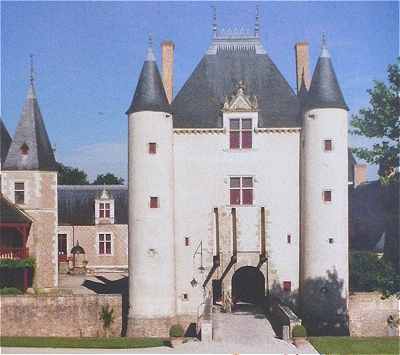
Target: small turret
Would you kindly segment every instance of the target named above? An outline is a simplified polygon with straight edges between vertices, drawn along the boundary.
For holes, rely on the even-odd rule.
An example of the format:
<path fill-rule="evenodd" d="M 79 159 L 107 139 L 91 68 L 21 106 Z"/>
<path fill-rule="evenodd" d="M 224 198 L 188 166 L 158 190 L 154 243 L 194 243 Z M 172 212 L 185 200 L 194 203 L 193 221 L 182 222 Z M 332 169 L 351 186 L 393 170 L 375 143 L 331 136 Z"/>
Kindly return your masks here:
<path fill-rule="evenodd" d="M 40 110 L 34 86 L 33 75 L 31 71 L 31 77 L 26 100 L 23 109 L 20 121 L 17 127 L 16 132 L 2 170 L 29 170 L 52 171 L 57 170 L 55 158 Z"/>

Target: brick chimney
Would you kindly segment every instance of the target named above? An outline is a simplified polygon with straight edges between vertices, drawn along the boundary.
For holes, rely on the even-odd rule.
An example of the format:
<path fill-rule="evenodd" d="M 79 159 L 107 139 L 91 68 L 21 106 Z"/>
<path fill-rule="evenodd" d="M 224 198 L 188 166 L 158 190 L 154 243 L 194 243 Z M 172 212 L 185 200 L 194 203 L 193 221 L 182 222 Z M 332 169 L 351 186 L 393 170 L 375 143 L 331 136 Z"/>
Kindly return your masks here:
<path fill-rule="evenodd" d="M 173 74 L 174 52 L 175 44 L 171 41 L 167 40 L 162 42 L 161 46 L 162 52 L 162 75 L 164 86 L 169 103 L 171 103 L 173 98 Z"/>
<path fill-rule="evenodd" d="M 354 187 L 356 187 L 361 184 L 365 182 L 366 182 L 367 168 L 367 164 L 355 164 L 354 167 Z"/>
<path fill-rule="evenodd" d="M 309 66 L 309 44 L 306 42 L 300 42 L 295 44 L 296 66 L 297 91 L 298 93 L 301 86 L 302 76 L 304 71 L 304 78 L 307 90 L 308 90 L 310 85 Z"/>

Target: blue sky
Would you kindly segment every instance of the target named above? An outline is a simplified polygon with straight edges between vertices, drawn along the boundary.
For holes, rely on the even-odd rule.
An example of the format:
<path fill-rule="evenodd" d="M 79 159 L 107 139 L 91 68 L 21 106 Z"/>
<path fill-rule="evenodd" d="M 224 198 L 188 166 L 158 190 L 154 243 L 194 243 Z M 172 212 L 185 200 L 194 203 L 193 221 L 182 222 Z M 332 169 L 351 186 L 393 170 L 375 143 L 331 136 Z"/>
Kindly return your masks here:
<path fill-rule="evenodd" d="M 175 94 L 179 90 L 206 51 L 211 40 L 212 5 L 216 5 L 219 28 L 243 26 L 253 30 L 256 4 L 260 5 L 262 41 L 269 55 L 294 89 L 295 73 L 294 43 L 305 40 L 310 43 L 311 70 L 313 71 L 319 52 L 321 33 L 326 33 L 335 69 L 352 114 L 367 105 L 369 100 L 366 90 L 372 86 L 373 80 L 385 80 L 387 65 L 394 62 L 399 50 L 399 2 L 139 2 L 1 2 L 1 116 L 13 136 L 25 99 L 29 75 L 29 53 L 34 54 L 38 98 L 52 144 L 56 147 L 56 160 L 86 170 L 90 177 L 110 171 L 125 178 L 127 174 L 127 120 L 125 113 L 131 100 L 143 62 L 149 31 L 153 36 L 157 58 L 160 59 L 159 43 L 166 38 L 175 41 Z M 368 140 L 350 136 L 350 146 L 369 145 Z M 376 169 L 371 167 L 368 173 L 370 179 L 375 177 Z"/>

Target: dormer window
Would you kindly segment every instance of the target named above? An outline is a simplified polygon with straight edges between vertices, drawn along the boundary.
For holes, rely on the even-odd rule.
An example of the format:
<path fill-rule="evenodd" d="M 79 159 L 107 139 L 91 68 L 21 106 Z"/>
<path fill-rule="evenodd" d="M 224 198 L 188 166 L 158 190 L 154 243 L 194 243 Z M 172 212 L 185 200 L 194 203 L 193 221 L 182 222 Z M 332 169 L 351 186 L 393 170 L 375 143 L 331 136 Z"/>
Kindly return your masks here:
<path fill-rule="evenodd" d="M 23 143 L 20 148 L 20 151 L 22 155 L 27 155 L 29 151 L 29 148 L 27 144 L 25 143 Z"/>
<path fill-rule="evenodd" d="M 100 203 L 99 206 L 99 218 L 110 218 L 110 203 Z"/>
<path fill-rule="evenodd" d="M 230 138 L 230 149 L 248 149 L 252 148 L 252 118 L 233 118 L 229 120 Z"/>
<path fill-rule="evenodd" d="M 107 190 L 104 189 L 95 201 L 95 224 L 114 224 L 114 209 L 115 205 L 114 200 L 111 195 Z"/>

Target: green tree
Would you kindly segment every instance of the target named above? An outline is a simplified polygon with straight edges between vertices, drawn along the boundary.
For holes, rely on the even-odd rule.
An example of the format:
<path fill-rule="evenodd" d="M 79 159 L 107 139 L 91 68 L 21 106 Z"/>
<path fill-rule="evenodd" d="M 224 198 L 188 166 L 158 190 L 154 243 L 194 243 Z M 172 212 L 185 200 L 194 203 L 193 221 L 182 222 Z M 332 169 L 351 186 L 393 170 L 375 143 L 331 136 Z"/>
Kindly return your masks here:
<path fill-rule="evenodd" d="M 370 107 L 361 109 L 358 114 L 353 115 L 351 124 L 354 129 L 350 133 L 374 139 L 377 141 L 371 148 L 353 148 L 355 155 L 369 163 L 378 165 L 379 169 L 378 173 L 382 183 L 387 184 L 398 180 L 399 173 L 395 171 L 399 165 L 400 143 L 399 135 L 400 135 L 400 73 L 400 56 L 396 63 L 388 66 L 388 84 L 378 81 L 374 81 L 374 88 L 367 91 L 370 96 Z"/>
<path fill-rule="evenodd" d="M 124 183 L 124 179 L 122 178 L 120 178 L 111 173 L 107 173 L 105 174 L 98 174 L 94 182 L 92 183 L 95 185 L 121 185 Z"/>
<path fill-rule="evenodd" d="M 77 168 L 66 166 L 61 163 L 57 163 L 58 175 L 58 184 L 61 185 L 85 185 L 89 184 L 88 178 L 86 173 L 82 170 L 80 170 Z"/>

